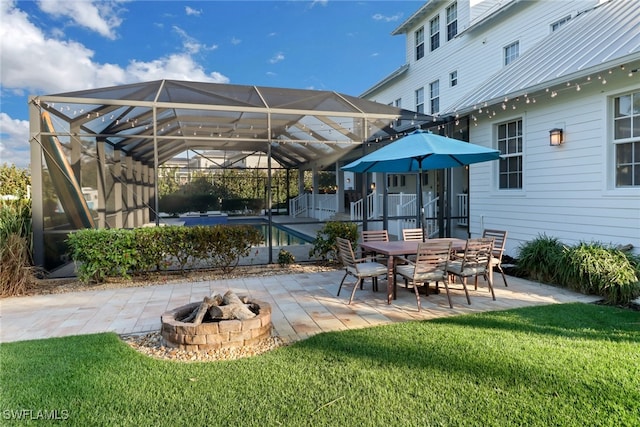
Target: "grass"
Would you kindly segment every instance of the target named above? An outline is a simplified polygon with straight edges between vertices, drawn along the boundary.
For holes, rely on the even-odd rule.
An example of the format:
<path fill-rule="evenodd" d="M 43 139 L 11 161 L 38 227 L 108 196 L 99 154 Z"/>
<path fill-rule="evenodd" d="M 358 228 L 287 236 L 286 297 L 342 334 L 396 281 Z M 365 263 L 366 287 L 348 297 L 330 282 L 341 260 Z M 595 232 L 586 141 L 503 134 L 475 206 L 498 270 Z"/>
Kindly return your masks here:
<path fill-rule="evenodd" d="M 2 422 L 11 424 L 12 411 L 31 410 L 31 418 L 53 409 L 66 416 L 70 425 L 169 426 L 181 425 L 304 426 L 372 426 L 489 425 L 640 426 L 640 312 L 601 305 L 571 304 L 536 307 L 396 324 L 365 329 L 321 334 L 254 358 L 231 361 L 186 364 L 147 358 L 124 345 L 114 333 L 2 344 L 0 348 Z"/>

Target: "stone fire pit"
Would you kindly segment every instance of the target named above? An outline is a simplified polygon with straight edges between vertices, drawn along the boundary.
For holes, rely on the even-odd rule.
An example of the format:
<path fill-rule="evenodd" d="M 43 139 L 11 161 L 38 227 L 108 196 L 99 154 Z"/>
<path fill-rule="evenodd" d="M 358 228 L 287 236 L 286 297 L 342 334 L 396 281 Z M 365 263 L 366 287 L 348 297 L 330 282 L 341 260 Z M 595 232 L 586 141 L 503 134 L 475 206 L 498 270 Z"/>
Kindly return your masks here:
<path fill-rule="evenodd" d="M 255 313 L 255 317 L 243 319 L 212 319 L 208 312 L 194 323 L 190 321 L 185 321 L 211 299 L 205 298 L 205 303 L 196 302 L 181 306 L 166 312 L 161 317 L 161 334 L 166 346 L 178 348 L 189 351 L 200 351 L 214 349 L 240 347 L 244 346 L 255 345 L 271 337 L 272 326 L 271 317 L 271 306 L 267 302 L 246 299 L 248 297 L 238 296 L 240 300 Z"/>

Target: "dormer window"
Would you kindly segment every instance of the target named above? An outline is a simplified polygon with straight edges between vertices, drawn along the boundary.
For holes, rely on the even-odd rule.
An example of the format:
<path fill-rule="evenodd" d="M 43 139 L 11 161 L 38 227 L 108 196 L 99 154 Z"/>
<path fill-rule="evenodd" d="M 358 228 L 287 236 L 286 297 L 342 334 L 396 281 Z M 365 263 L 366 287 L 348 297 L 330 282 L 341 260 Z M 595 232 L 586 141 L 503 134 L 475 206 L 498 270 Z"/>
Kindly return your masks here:
<path fill-rule="evenodd" d="M 504 66 L 508 65 L 514 61 L 519 57 L 519 42 L 517 41 L 505 47 L 504 48 Z"/>
<path fill-rule="evenodd" d="M 551 24 L 551 31 L 554 32 L 567 23 L 571 18 L 571 16 L 569 15 Z"/>

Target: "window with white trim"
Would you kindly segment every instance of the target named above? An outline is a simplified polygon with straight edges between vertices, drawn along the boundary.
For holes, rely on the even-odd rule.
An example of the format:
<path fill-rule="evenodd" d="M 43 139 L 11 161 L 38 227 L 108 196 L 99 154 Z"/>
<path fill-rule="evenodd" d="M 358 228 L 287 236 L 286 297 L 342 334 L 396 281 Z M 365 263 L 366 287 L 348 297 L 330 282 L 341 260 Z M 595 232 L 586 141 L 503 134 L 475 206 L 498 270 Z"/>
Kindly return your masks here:
<path fill-rule="evenodd" d="M 569 15 L 551 24 L 551 32 L 553 32 L 557 30 L 564 25 L 571 19 L 571 15 Z"/>
<path fill-rule="evenodd" d="M 519 42 L 517 41 L 505 47 L 504 48 L 504 66 L 508 65 L 517 59 L 519 55 Z"/>
<path fill-rule="evenodd" d="M 397 108 L 402 108 L 402 100 L 403 99 L 399 98 L 394 101 L 394 106 Z M 402 122 L 402 120 L 400 119 L 396 119 L 395 122 L 395 126 L 401 126 Z"/>
<path fill-rule="evenodd" d="M 499 162 L 499 189 L 521 189 L 523 185 L 523 157 L 522 118 L 517 120 L 497 125 L 497 147 L 501 154 Z"/>
<path fill-rule="evenodd" d="M 614 98 L 613 135 L 613 139 L 615 154 L 615 188 L 636 187 L 640 187 L 640 91 L 620 96 Z"/>
<path fill-rule="evenodd" d="M 415 33 L 415 57 L 416 61 L 424 57 L 424 27 L 419 28 Z"/>
<path fill-rule="evenodd" d="M 455 71 L 450 72 L 449 76 L 450 86 L 453 87 L 457 85 L 458 83 L 458 75 L 457 70 Z"/>
<path fill-rule="evenodd" d="M 439 16 L 435 16 L 434 18 L 430 20 L 430 51 L 436 50 L 440 45 L 440 41 Z"/>
<path fill-rule="evenodd" d="M 424 113 L 424 88 L 420 88 L 415 91 L 415 99 L 416 109 L 415 111 L 419 113 Z"/>
<path fill-rule="evenodd" d="M 457 34 L 457 3 L 453 3 L 453 4 L 446 8 L 447 35 L 447 41 L 452 40 Z"/>
<path fill-rule="evenodd" d="M 430 92 L 430 114 L 434 114 L 440 111 L 439 104 L 439 79 L 429 84 Z"/>

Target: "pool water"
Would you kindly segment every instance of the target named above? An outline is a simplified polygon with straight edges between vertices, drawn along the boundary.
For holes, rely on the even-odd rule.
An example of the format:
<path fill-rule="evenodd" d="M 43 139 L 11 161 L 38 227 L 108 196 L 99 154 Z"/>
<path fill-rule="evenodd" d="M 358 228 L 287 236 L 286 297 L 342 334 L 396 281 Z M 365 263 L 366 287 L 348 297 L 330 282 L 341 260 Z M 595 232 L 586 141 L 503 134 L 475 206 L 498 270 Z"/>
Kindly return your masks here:
<path fill-rule="evenodd" d="M 267 242 L 268 222 L 258 222 L 254 219 L 248 220 L 233 219 L 228 221 L 224 216 L 225 221 L 221 222 L 219 218 L 215 217 L 193 217 L 185 219 L 185 225 L 189 226 L 202 225 L 214 225 L 222 223 L 226 223 L 230 225 L 250 225 L 258 229 L 264 237 L 265 242 L 258 246 L 268 246 Z M 301 245 L 312 242 L 313 239 L 281 225 L 274 224 L 271 227 L 272 238 L 271 239 L 272 246 L 280 246 Z"/>
<path fill-rule="evenodd" d="M 271 231 L 272 235 L 271 242 L 273 246 L 280 246 L 301 245 L 306 243 L 310 243 L 311 239 L 307 237 L 295 232 L 276 225 L 271 225 Z M 267 246 L 268 232 L 268 224 L 250 224 L 260 230 L 264 237 L 265 242 L 259 246 Z"/>

